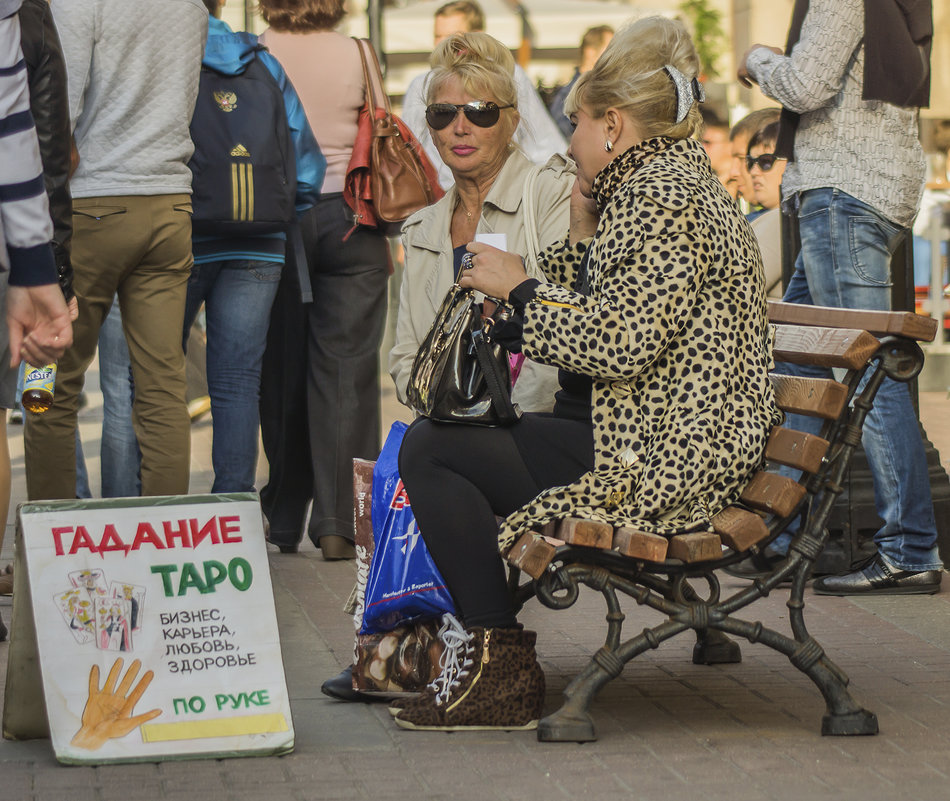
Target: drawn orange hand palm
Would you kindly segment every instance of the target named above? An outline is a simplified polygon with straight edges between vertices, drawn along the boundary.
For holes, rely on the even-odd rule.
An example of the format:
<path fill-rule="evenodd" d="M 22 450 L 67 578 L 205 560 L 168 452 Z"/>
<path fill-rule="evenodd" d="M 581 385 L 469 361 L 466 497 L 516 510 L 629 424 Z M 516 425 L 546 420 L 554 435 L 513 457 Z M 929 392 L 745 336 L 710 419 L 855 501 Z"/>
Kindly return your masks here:
<path fill-rule="evenodd" d="M 99 686 L 99 665 L 93 665 L 90 671 L 88 699 L 82 714 L 82 726 L 71 741 L 73 745 L 90 750 L 97 750 L 110 739 L 124 736 L 142 724 L 160 715 L 162 710 L 156 709 L 133 717 L 132 712 L 135 705 L 147 689 L 154 675 L 151 670 L 147 671 L 133 690 L 129 692 L 142 664 L 139 660 L 133 660 L 117 688 L 117 682 L 123 666 L 123 660 L 119 657 L 114 663 L 101 690 Z"/>

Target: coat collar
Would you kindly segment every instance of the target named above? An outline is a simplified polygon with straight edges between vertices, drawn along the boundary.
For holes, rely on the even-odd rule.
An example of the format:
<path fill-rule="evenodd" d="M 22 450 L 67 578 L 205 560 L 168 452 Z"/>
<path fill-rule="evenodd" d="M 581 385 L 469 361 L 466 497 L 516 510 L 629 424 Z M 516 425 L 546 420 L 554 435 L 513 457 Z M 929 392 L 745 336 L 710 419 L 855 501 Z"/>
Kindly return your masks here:
<path fill-rule="evenodd" d="M 693 139 L 676 140 L 668 137 L 658 137 L 640 142 L 615 158 L 594 178 L 593 195 L 601 214 L 622 186 L 627 190 L 646 196 L 665 208 L 682 209 L 688 205 L 693 191 L 701 178 L 711 176 L 711 166 L 701 144 Z M 670 192 L 671 185 L 676 187 L 676 192 Z"/>

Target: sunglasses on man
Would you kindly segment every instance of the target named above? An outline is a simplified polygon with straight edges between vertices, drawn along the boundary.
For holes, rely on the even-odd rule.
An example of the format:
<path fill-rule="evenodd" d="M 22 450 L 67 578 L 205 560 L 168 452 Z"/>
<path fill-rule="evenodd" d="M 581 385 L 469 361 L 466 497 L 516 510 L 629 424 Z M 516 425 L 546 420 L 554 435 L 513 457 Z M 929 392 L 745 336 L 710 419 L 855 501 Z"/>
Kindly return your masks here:
<path fill-rule="evenodd" d="M 746 155 L 745 159 L 747 170 L 751 172 L 753 167 L 758 166 L 764 172 L 770 171 L 773 167 L 776 161 L 781 160 L 787 160 L 783 157 L 780 157 L 773 153 L 769 153 L 754 157 Z"/>
<path fill-rule="evenodd" d="M 514 107 L 510 105 L 500 106 L 492 101 L 474 101 L 464 104 L 438 103 L 430 104 L 426 109 L 425 115 L 428 125 L 435 130 L 442 130 L 452 123 L 456 118 L 459 112 L 463 112 L 468 120 L 473 124 L 482 128 L 490 128 L 498 122 L 501 110 Z"/>

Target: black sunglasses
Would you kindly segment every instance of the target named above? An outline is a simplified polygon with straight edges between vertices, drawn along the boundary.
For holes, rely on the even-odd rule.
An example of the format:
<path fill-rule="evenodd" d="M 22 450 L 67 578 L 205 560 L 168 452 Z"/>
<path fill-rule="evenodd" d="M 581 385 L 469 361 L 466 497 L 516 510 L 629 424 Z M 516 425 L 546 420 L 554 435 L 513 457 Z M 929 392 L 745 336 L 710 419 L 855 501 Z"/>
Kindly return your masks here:
<path fill-rule="evenodd" d="M 757 157 L 747 156 L 745 158 L 747 170 L 751 171 L 754 166 L 758 165 L 763 172 L 767 172 L 771 170 L 777 160 L 787 160 L 783 157 L 780 157 L 773 153 L 767 153 Z"/>
<path fill-rule="evenodd" d="M 465 104 L 435 103 L 429 105 L 426 109 L 425 115 L 428 125 L 435 130 L 442 130 L 454 121 L 458 113 L 462 111 L 471 123 L 482 128 L 490 128 L 498 122 L 501 109 L 512 108 L 512 105 L 500 106 L 490 101 L 475 101 Z"/>

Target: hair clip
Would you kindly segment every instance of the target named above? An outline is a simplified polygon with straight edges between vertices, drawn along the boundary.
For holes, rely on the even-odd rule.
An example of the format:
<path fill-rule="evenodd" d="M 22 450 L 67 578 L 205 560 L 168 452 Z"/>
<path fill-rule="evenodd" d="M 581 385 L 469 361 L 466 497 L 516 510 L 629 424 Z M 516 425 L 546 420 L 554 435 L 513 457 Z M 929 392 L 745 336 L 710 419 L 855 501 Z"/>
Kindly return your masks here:
<path fill-rule="evenodd" d="M 676 91 L 677 107 L 675 122 L 679 124 L 685 119 L 694 101 L 705 102 L 705 92 L 701 83 L 694 77 L 690 82 L 685 75 L 674 66 L 667 64 L 663 68 L 672 80 Z"/>

